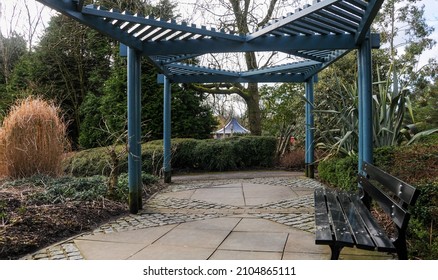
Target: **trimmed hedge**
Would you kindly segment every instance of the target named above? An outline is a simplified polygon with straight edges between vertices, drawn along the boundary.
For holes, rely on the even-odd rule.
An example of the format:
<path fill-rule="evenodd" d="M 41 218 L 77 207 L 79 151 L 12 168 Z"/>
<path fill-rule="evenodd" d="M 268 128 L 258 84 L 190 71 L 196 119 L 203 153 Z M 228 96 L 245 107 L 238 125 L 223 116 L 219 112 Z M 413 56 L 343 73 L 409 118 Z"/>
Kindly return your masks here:
<path fill-rule="evenodd" d="M 349 191 L 353 190 L 357 187 L 357 183 L 356 178 L 358 171 L 358 156 L 350 156 L 343 158 L 333 158 L 323 161 L 318 164 L 318 174 L 321 180 L 326 183 L 330 185 L 338 187 L 341 189 Z"/>
<path fill-rule="evenodd" d="M 356 190 L 357 188 L 358 160 L 358 155 L 343 157 L 344 158 L 335 157 L 322 161 L 318 165 L 318 172 L 320 180 L 329 185 L 338 187 L 338 188 L 349 191 Z M 390 171 L 395 157 L 396 147 L 382 147 L 374 150 L 374 163 L 375 165 L 392 174 Z"/>
<path fill-rule="evenodd" d="M 211 139 L 206 140 L 186 139 L 172 139 L 172 169 L 177 170 L 223 171 L 251 168 L 269 168 L 275 166 L 275 153 L 277 142 L 276 138 L 270 137 L 244 136 L 246 137 L 236 137 L 219 140 Z M 78 152 L 65 159 L 64 164 L 64 171 L 69 174 L 76 176 L 108 175 L 110 171 L 109 164 L 109 156 L 106 148 L 96 148 Z M 159 174 L 161 170 L 163 162 L 163 140 L 156 140 L 142 144 L 142 170 L 148 173 Z M 127 156 L 124 156 L 120 163 L 119 172 L 127 172 Z M 125 146 L 119 146 L 116 150 L 120 153 L 124 153 Z"/>

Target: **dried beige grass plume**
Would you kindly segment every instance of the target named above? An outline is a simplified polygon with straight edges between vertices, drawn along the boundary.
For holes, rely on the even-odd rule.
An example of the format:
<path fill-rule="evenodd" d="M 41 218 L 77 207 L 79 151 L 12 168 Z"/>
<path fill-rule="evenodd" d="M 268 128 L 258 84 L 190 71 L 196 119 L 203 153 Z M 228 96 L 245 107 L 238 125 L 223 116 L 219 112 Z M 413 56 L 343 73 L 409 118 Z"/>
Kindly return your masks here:
<path fill-rule="evenodd" d="M 28 177 L 37 174 L 44 174 L 52 176 L 56 176 L 60 174 L 62 157 L 68 147 L 68 142 L 66 136 L 66 126 L 61 117 L 59 107 L 40 98 L 30 97 L 16 102 L 3 122 L 3 126 L 0 132 L 0 172 L 4 172 L 5 175 L 12 178 L 19 178 Z"/>

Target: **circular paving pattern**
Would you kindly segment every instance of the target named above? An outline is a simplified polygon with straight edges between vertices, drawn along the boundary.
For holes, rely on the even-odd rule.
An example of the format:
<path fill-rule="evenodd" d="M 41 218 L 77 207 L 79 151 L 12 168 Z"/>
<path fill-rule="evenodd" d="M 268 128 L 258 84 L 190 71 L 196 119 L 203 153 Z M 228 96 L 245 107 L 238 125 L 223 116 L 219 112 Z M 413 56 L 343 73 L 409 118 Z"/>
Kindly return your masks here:
<path fill-rule="evenodd" d="M 323 186 L 319 181 L 299 176 L 290 177 L 212 180 L 207 181 L 175 182 L 147 201 L 141 211 L 135 215 L 128 215 L 103 225 L 91 232 L 80 236 L 106 234 L 169 225 L 229 216 L 247 215 L 268 220 L 304 231 L 314 232 L 313 195 L 313 190 Z M 52 259 L 77 260 L 84 259 L 74 242 L 75 237 L 63 242 L 50 246 L 22 259 Z"/>

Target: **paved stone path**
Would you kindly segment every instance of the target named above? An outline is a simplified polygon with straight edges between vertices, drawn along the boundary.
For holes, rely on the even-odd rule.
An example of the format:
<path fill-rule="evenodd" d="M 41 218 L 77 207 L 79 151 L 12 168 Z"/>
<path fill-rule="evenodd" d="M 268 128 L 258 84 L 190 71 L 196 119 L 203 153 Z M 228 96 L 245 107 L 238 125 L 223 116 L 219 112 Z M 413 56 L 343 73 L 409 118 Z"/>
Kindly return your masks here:
<path fill-rule="evenodd" d="M 147 201 L 141 211 L 135 215 L 127 215 L 101 226 L 93 231 L 59 243 L 24 257 L 24 259 L 43 260 L 71 260 L 112 258 L 117 259 L 135 258 L 140 259 L 162 259 L 184 257 L 190 259 L 226 259 L 230 257 L 272 259 L 302 258 L 306 259 L 313 258 L 320 259 L 329 257 L 327 246 L 314 246 L 313 241 L 314 224 L 313 199 L 313 190 L 324 186 L 318 181 L 295 175 L 279 176 L 274 177 L 249 178 L 243 179 L 239 178 L 223 179 L 226 175 L 207 180 L 177 180 Z M 200 236 L 187 237 L 187 234 Z"/>
<path fill-rule="evenodd" d="M 311 190 L 322 186 L 318 181 L 299 177 L 275 178 L 234 179 L 199 181 L 184 181 L 174 183 L 147 201 L 143 209 L 136 215 L 128 215 L 106 224 L 85 235 L 108 234 L 115 232 L 120 232 L 189 222 L 235 215 L 247 214 L 272 221 L 299 229 L 312 232 L 314 228 L 313 212 L 313 196 L 309 194 L 292 199 L 288 199 L 255 205 L 243 206 L 223 204 L 203 200 L 172 197 L 172 194 L 180 194 L 184 192 L 203 189 L 223 187 L 232 186 L 242 184 L 255 184 L 269 186 L 284 186 L 301 193 L 307 189 Z M 84 259 L 73 238 L 41 250 L 23 258 L 26 259 L 64 259 L 73 260 Z"/>

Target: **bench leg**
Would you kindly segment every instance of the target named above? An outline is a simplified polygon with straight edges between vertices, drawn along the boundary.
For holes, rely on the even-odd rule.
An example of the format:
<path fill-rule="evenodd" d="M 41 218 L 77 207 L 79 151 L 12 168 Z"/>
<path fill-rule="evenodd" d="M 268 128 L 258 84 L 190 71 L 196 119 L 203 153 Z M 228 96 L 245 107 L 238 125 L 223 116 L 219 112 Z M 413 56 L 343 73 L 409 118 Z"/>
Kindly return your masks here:
<path fill-rule="evenodd" d="M 398 237 L 393 243 L 397 251 L 398 259 L 401 260 L 407 260 L 408 258 L 407 248 L 406 241 L 406 234 L 404 231 L 400 230 L 399 229 Z"/>
<path fill-rule="evenodd" d="M 344 246 L 330 245 L 331 251 L 331 260 L 338 260 L 339 258 L 340 253 L 343 247 Z"/>

